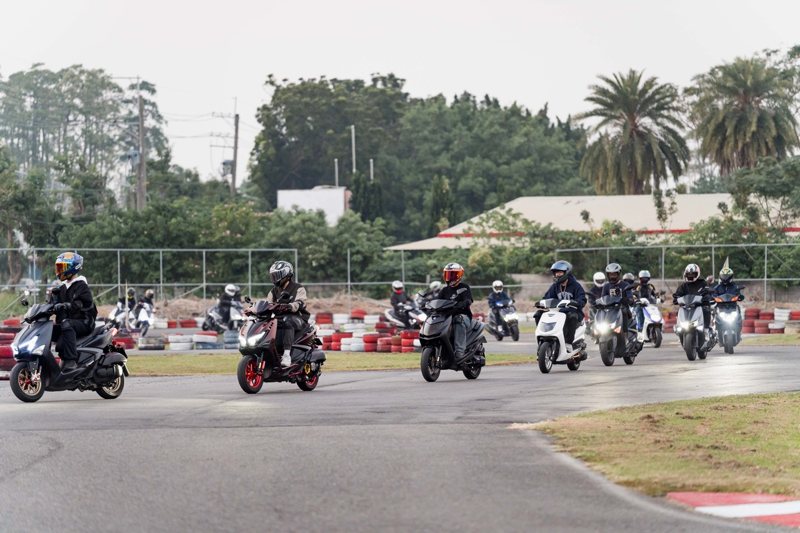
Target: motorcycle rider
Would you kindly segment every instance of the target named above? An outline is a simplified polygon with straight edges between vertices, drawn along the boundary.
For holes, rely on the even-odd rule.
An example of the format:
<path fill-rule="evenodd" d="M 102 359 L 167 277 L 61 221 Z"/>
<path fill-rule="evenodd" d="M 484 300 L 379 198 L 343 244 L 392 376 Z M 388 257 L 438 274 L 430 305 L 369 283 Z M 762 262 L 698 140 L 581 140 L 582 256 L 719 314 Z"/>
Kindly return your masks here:
<path fill-rule="evenodd" d="M 494 323 L 499 325 L 503 323 L 503 320 L 500 314 L 500 309 L 505 306 L 513 303 L 513 300 L 505 290 L 503 282 L 500 280 L 495 280 L 492 284 L 492 291 L 488 297 L 488 304 L 494 318 Z"/>
<path fill-rule="evenodd" d="M 129 311 L 133 311 L 135 308 L 137 303 L 136 298 L 136 292 L 133 287 L 129 287 L 126 291 L 126 297 L 118 299 L 117 308 L 121 310 L 126 309 Z"/>
<path fill-rule="evenodd" d="M 443 278 L 445 285 L 439 292 L 438 299 L 452 300 L 456 302 L 453 318 L 454 352 L 456 362 L 464 358 L 466 346 L 466 336 L 468 329 L 472 327 L 472 315 L 470 307 L 473 299 L 469 285 L 462 282 L 464 274 L 464 268 L 458 263 L 450 262 L 443 269 Z"/>
<path fill-rule="evenodd" d="M 634 284 L 633 291 L 634 300 L 646 299 L 652 304 L 656 304 L 658 296 L 659 296 L 654 286 L 650 283 L 651 275 L 648 270 L 641 270 L 638 275 L 638 283 Z M 635 305 L 636 315 L 636 322 L 637 330 L 641 331 L 644 321 L 644 311 L 641 305 Z"/>
<path fill-rule="evenodd" d="M 218 307 L 221 317 L 222 322 L 221 326 L 223 326 L 227 329 L 230 319 L 230 312 L 231 306 L 237 291 L 237 287 L 233 284 L 227 284 L 224 289 L 218 300 Z"/>
<path fill-rule="evenodd" d="M 586 304 L 586 294 L 583 288 L 572 273 L 572 266 L 568 261 L 558 260 L 550 267 L 554 282 L 545 294 L 542 299 L 573 300 L 577 302 L 577 307 L 561 307 L 560 311 L 566 313 L 566 321 L 564 327 L 564 341 L 572 346 L 574 339 L 574 334 L 583 318 L 583 308 Z M 535 313 L 534 317 L 537 324 L 545 310 L 541 309 Z"/>
<path fill-rule="evenodd" d="M 631 288 L 634 286 L 636 278 L 635 277 L 632 272 L 628 272 L 622 278 L 624 282 L 628 284 Z"/>
<path fill-rule="evenodd" d="M 392 294 L 390 300 L 391 305 L 394 311 L 395 316 L 403 322 L 406 328 L 411 328 L 409 317 L 405 305 L 411 303 L 411 300 L 405 291 L 403 282 L 399 280 L 392 281 Z"/>
<path fill-rule="evenodd" d="M 744 296 L 737 284 L 733 282 L 733 277 L 734 273 L 732 269 L 728 267 L 723 267 L 719 273 L 719 282 L 713 289 L 713 295 L 718 296 L 729 294 L 738 296 L 740 301 L 744 300 Z M 741 321 L 741 312 L 736 320 L 738 325 Z"/>
<path fill-rule="evenodd" d="M 439 297 L 438 294 L 442 287 L 442 283 L 437 280 L 433 280 L 429 285 L 427 289 L 422 289 L 418 292 L 417 297 L 418 304 L 420 308 L 424 307 L 427 303 Z"/>
<path fill-rule="evenodd" d="M 688 295 L 699 295 L 703 296 L 704 303 L 708 301 L 707 296 L 707 284 L 706 280 L 700 277 L 700 267 L 696 264 L 690 263 L 685 267 L 684 274 L 684 278 L 685 282 L 681 284 L 673 295 L 673 305 L 678 305 L 678 298 Z M 710 310 L 708 305 L 703 305 L 702 310 L 705 326 L 705 338 L 710 339 L 709 333 L 711 323 L 710 318 Z"/>
<path fill-rule="evenodd" d="M 153 311 L 155 310 L 154 298 L 155 294 L 153 289 L 147 289 L 144 294 L 143 298 L 140 299 L 137 304 L 133 311 L 136 322 L 136 327 L 142 327 L 138 319 L 140 313 L 144 305 L 147 304 L 150 306 L 150 310 Z"/>
<path fill-rule="evenodd" d="M 621 309 L 623 320 L 623 330 L 628 332 L 628 338 L 629 342 L 636 342 L 636 331 L 631 312 L 630 307 L 633 303 L 633 295 L 631 287 L 628 283 L 621 278 L 621 266 L 617 263 L 609 263 L 605 269 L 605 273 L 607 281 L 604 286 L 600 297 L 611 296 L 618 296 L 622 298 L 622 304 Z"/>
<path fill-rule="evenodd" d="M 58 288 L 53 290 L 55 303 L 56 319 L 54 334 L 54 338 L 57 342 L 57 350 L 62 361 L 62 371 L 70 371 L 75 369 L 77 365 L 77 339 L 88 335 L 93 331 L 97 314 L 97 309 L 93 301 L 92 294 L 85 276 L 79 275 L 83 266 L 83 258 L 75 252 L 64 252 L 58 256 L 55 262 L 55 272 L 57 277 L 62 283 Z"/>
<path fill-rule="evenodd" d="M 281 361 L 281 366 L 285 368 L 291 366 L 291 349 L 296 334 L 305 328 L 310 315 L 306 308 L 307 293 L 304 287 L 293 280 L 294 271 L 290 262 L 279 260 L 272 264 L 269 270 L 270 278 L 274 286 L 267 295 L 266 299 L 267 303 L 278 303 L 276 311 L 281 314 L 278 324 L 278 332 L 282 334 L 281 343 L 283 349 Z"/>
<path fill-rule="evenodd" d="M 713 275 L 712 273 L 712 275 L 708 275 L 706 278 L 706 283 L 709 288 L 713 289 L 715 285 L 715 279 Z"/>
<path fill-rule="evenodd" d="M 606 281 L 605 274 L 599 271 L 594 273 L 593 278 L 593 283 L 586 292 L 587 299 L 590 306 L 590 308 L 594 308 L 597 298 L 601 297 L 602 293 L 602 289 Z"/>

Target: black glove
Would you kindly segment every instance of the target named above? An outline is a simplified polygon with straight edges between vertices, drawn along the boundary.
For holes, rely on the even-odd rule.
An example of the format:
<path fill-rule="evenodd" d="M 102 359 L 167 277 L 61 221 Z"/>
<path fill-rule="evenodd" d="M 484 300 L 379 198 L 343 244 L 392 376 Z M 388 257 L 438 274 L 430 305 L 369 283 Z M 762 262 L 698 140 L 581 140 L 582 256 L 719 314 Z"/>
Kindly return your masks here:
<path fill-rule="evenodd" d="M 54 309 L 57 312 L 64 311 L 68 311 L 72 308 L 72 304 L 68 302 L 63 302 L 65 303 L 59 303 L 55 304 Z"/>

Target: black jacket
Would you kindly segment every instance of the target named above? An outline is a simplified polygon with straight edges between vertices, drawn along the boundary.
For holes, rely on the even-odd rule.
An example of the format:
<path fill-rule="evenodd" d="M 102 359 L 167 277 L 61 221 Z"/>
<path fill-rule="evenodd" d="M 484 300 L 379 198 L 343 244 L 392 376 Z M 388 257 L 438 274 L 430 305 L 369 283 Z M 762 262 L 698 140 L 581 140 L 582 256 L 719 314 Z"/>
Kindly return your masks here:
<path fill-rule="evenodd" d="M 392 307 L 396 310 L 398 310 L 398 307 L 403 304 L 410 303 L 410 299 L 405 291 L 398 293 L 393 291 L 390 300 Z"/>
<path fill-rule="evenodd" d="M 587 301 L 586 294 L 583 288 L 574 276 L 571 273 L 566 280 L 566 286 L 561 282 L 554 282 L 545 294 L 544 299 L 556 298 L 561 300 L 568 299 L 578 301 L 578 306 L 577 311 L 581 312 Z"/>
<path fill-rule="evenodd" d="M 633 288 L 633 293 L 637 299 L 645 298 L 649 300 L 653 304 L 657 303 L 655 301 L 658 295 L 654 286 L 649 283 L 643 286 L 639 283 L 636 283 Z"/>
<path fill-rule="evenodd" d="M 702 292 L 707 286 L 706 280 L 699 277 L 695 281 L 689 282 L 688 281 L 681 284 L 673 295 L 673 302 L 675 303 L 678 298 L 689 294 L 698 295 L 702 294 Z"/>
<path fill-rule="evenodd" d="M 505 290 L 504 290 L 499 293 L 493 291 L 489 294 L 488 298 L 488 302 L 490 309 L 494 310 L 497 303 L 501 302 L 507 305 L 511 304 L 512 299 Z"/>
<path fill-rule="evenodd" d="M 71 307 L 67 310 L 58 312 L 56 316 L 56 323 L 60 323 L 65 319 L 69 319 L 85 323 L 89 327 L 94 328 L 94 324 L 97 314 L 97 309 L 93 301 L 92 295 L 85 277 L 79 276 L 68 282 L 64 282 L 57 290 L 57 301 L 60 303 L 69 303 Z"/>
<path fill-rule="evenodd" d="M 438 296 L 439 299 L 453 300 L 457 302 L 454 314 L 464 314 L 471 318 L 472 318 L 471 308 L 470 307 L 473 301 L 470 286 L 463 282 L 454 287 L 447 285 L 440 290 Z"/>
<path fill-rule="evenodd" d="M 603 287 L 601 297 L 608 296 L 621 296 L 623 305 L 629 306 L 633 304 L 633 294 L 630 286 L 627 282 L 620 280 L 616 283 L 606 282 Z"/>
<path fill-rule="evenodd" d="M 731 280 L 727 283 L 720 281 L 713 289 L 713 294 L 718 296 L 725 294 L 739 295 L 740 299 L 744 301 L 744 296 L 741 292 L 740 288 Z"/>
<path fill-rule="evenodd" d="M 599 287 L 593 283 L 590 287 L 588 291 L 586 291 L 586 295 L 590 306 L 594 306 L 597 299 L 601 297 L 602 293 L 603 287 Z"/>

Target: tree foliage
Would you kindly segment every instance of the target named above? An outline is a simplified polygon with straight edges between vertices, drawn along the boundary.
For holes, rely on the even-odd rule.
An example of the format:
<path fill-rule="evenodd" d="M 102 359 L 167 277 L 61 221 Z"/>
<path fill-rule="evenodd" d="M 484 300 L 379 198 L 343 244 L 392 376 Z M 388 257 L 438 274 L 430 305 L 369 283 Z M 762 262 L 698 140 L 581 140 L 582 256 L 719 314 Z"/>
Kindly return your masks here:
<path fill-rule="evenodd" d="M 596 191 L 600 194 L 642 194 L 654 189 L 658 190 L 670 177 L 677 178 L 684 172 L 689 160 L 689 150 L 681 132 L 683 125 L 680 115 L 677 89 L 671 84 L 660 84 L 655 77 L 644 79 L 641 71 L 630 70 L 626 74 L 618 73 L 610 77 L 600 76 L 601 83 L 591 86 L 591 94 L 586 99 L 594 108 L 579 115 L 581 119 L 599 119 L 593 129 L 601 134 L 588 148 L 580 166 L 581 174 L 594 184 Z"/>

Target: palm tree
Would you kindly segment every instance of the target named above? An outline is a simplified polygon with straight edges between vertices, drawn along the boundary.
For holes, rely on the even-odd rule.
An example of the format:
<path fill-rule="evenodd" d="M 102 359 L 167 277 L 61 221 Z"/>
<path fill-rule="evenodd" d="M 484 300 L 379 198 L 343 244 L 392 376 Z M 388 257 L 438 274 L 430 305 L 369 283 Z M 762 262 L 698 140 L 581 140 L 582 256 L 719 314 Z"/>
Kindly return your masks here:
<path fill-rule="evenodd" d="M 712 68 L 709 72 L 695 77 L 695 85 L 685 91 L 690 100 L 691 118 L 695 124 L 695 134 L 699 140 L 701 153 L 717 164 L 723 176 L 741 168 L 753 168 L 760 157 L 770 156 L 783 160 L 798 145 L 797 124 L 791 110 L 792 96 L 792 80 L 784 71 L 769 65 L 766 59 L 755 57 L 751 58 L 738 58 L 731 63 Z"/>
<path fill-rule="evenodd" d="M 681 119 L 677 90 L 672 84 L 660 84 L 654 76 L 642 81 L 643 72 L 629 70 L 627 74 L 619 73 L 612 77 L 600 76 L 601 84 L 591 85 L 591 94 L 585 99 L 597 107 L 579 115 L 579 119 L 600 118 L 592 131 L 600 135 L 587 149 L 580 166 L 580 174 L 592 182 L 598 194 L 638 194 L 660 189 L 661 184 L 671 176 L 675 179 L 682 174 L 689 162 L 689 149 L 680 132 L 684 125 Z"/>

